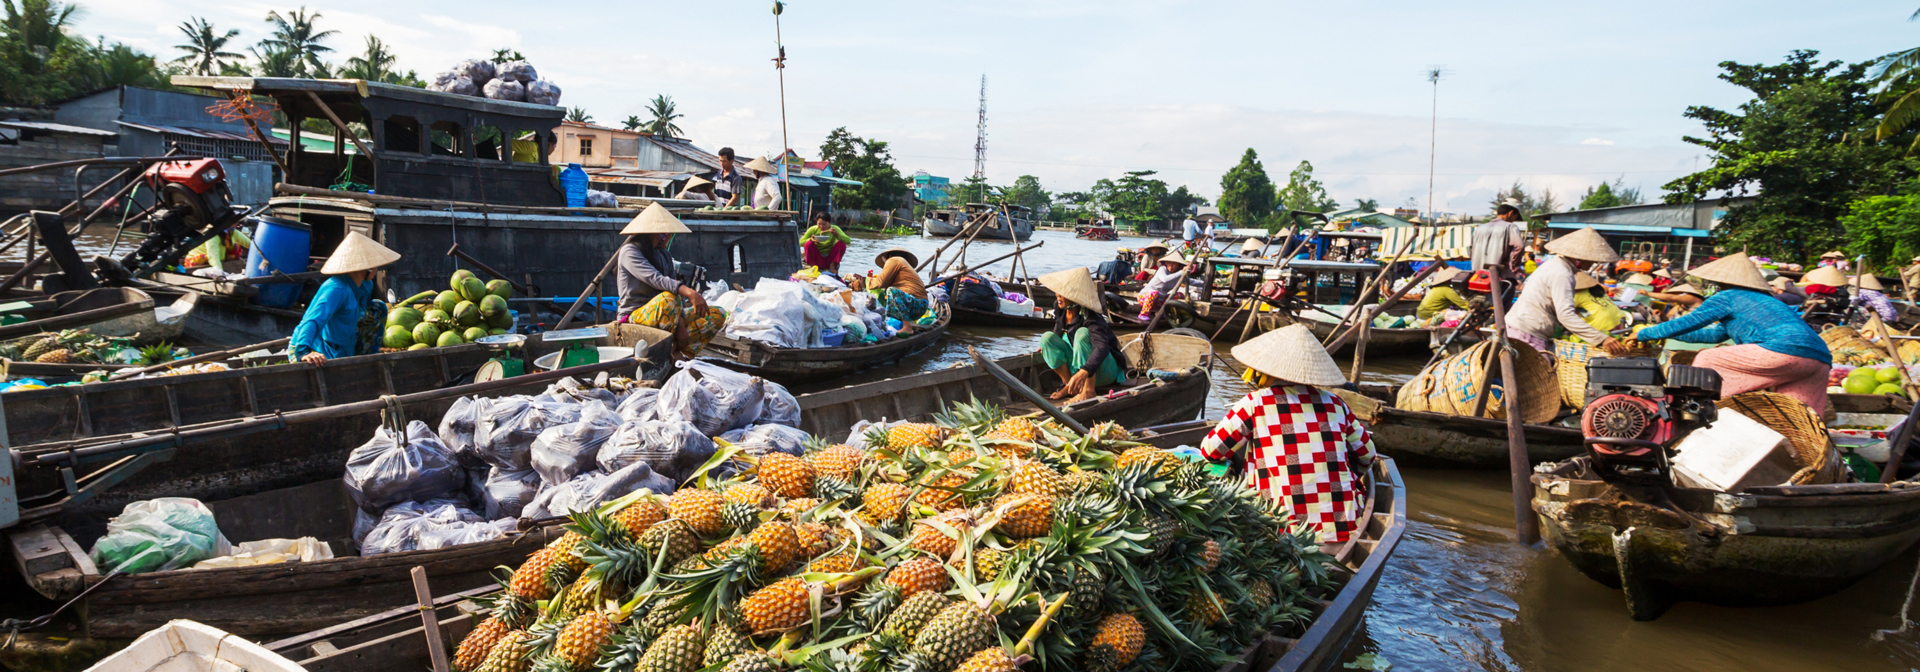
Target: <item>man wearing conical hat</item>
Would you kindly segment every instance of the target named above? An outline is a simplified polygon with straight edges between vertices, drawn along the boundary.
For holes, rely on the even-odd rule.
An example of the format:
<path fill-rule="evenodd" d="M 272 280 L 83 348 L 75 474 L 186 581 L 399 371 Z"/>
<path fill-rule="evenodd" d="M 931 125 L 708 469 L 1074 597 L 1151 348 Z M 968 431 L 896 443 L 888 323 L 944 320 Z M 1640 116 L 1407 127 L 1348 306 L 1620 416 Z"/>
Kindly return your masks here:
<path fill-rule="evenodd" d="M 782 202 L 779 179 L 775 175 L 778 171 L 774 165 L 764 158 L 757 158 L 745 166 L 757 181 L 752 198 L 753 208 L 760 210 L 771 210 L 778 209 Z"/>
<path fill-rule="evenodd" d="M 1159 267 L 1141 288 L 1138 294 L 1139 313 L 1138 319 L 1143 322 L 1149 321 L 1154 313 L 1179 290 L 1183 279 L 1190 279 L 1191 273 L 1186 272 L 1189 266 L 1188 261 L 1176 252 L 1159 258 Z"/>
<path fill-rule="evenodd" d="M 640 324 L 675 334 L 676 354 L 685 358 L 692 358 L 726 326 L 725 310 L 709 306 L 696 288 L 679 282 L 674 275 L 674 261 L 668 252 L 676 234 L 691 232 L 678 218 L 658 203 L 652 203 L 620 231 L 627 237 L 618 251 L 616 281 L 619 297 L 617 321 Z"/>
<path fill-rule="evenodd" d="M 1123 378 L 1127 367 L 1119 342 L 1106 318 L 1101 294 L 1086 267 L 1078 267 L 1042 275 L 1039 279 L 1042 285 L 1056 292 L 1054 328 L 1042 335 L 1039 352 L 1046 364 L 1060 376 L 1064 387 L 1050 396 L 1054 400 L 1066 399 L 1071 403 L 1093 398 L 1098 387 L 1115 384 Z"/>
<path fill-rule="evenodd" d="M 363 317 L 372 316 L 371 333 L 378 334 L 385 317 L 384 310 L 367 311 L 370 306 L 381 308 L 373 299 L 375 271 L 400 259 L 401 255 L 358 232 L 349 232 L 322 267 L 321 272 L 330 276 L 320 287 L 291 335 L 288 352 L 290 359 L 316 365 L 331 359 L 378 352 L 379 337 L 363 338 Z"/>
<path fill-rule="evenodd" d="M 1770 287 L 1744 253 L 1735 253 L 1694 270 L 1690 274 L 1721 288 L 1688 314 L 1660 324 L 1638 328 L 1633 338 L 1640 340 L 1674 339 L 1694 343 L 1718 343 L 1730 340 L 1736 345 L 1711 348 L 1700 352 L 1693 365 L 1717 370 L 1722 377 L 1721 398 L 1756 390 L 1772 390 L 1796 399 L 1822 414 L 1828 406 L 1826 387 L 1832 358 L 1826 344 L 1795 310 L 1773 297 Z"/>
<path fill-rule="evenodd" d="M 1341 398 L 1320 388 L 1344 385 L 1347 378 L 1305 324 L 1291 324 L 1234 347 L 1231 355 L 1246 367 L 1245 378 L 1254 389 L 1228 409 L 1226 416 L 1198 446 L 1207 459 L 1221 460 L 1245 447 L 1249 485 L 1286 509 L 1293 523 L 1316 530 L 1320 544 L 1345 543 L 1360 526 L 1366 492 L 1362 475 L 1375 458 L 1370 432 L 1361 424 Z"/>
<path fill-rule="evenodd" d="M 1626 354 L 1625 346 L 1580 317 L 1575 299 L 1576 263 L 1589 265 L 1611 263 L 1619 258 L 1594 228 L 1584 228 L 1549 242 L 1544 249 L 1553 255 L 1541 263 L 1527 281 L 1520 295 L 1506 315 L 1507 336 L 1527 343 L 1544 356 L 1552 356 L 1549 344 L 1558 329 L 1564 328 L 1568 332 L 1617 356 Z"/>
<path fill-rule="evenodd" d="M 1467 310 L 1470 302 L 1460 293 L 1460 286 L 1469 279 L 1469 275 L 1451 266 L 1446 266 L 1434 272 L 1429 279 L 1429 285 L 1416 311 L 1416 316 L 1421 320 L 1430 320 L 1447 310 L 1449 305 L 1458 310 Z"/>
<path fill-rule="evenodd" d="M 1884 287 L 1871 272 L 1863 272 L 1852 281 L 1856 291 L 1853 301 L 1853 305 L 1871 310 L 1885 322 L 1891 324 L 1898 320 L 1898 312 L 1884 291 Z"/>

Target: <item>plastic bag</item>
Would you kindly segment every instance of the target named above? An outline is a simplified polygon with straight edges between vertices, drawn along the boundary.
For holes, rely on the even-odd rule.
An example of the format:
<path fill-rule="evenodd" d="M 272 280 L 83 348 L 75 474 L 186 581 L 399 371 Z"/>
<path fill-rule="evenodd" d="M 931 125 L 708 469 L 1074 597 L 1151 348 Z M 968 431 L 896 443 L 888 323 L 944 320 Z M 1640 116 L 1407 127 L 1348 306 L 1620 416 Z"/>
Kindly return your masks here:
<path fill-rule="evenodd" d="M 594 468 L 596 454 L 621 425 L 620 417 L 607 405 L 597 402 L 584 403 L 580 421 L 545 429 L 534 442 L 531 451 L 531 464 L 545 483 L 558 485 Z"/>
<path fill-rule="evenodd" d="M 645 421 L 624 423 L 599 450 L 595 460 L 602 470 L 612 472 L 637 463 L 647 464 L 655 471 L 675 483 L 684 482 L 717 451 L 717 445 L 694 425 L 678 421 Z"/>
<path fill-rule="evenodd" d="M 477 86 L 484 85 L 496 77 L 496 65 L 492 61 L 484 59 L 466 59 L 454 65 L 451 72 L 465 76 Z"/>
<path fill-rule="evenodd" d="M 629 392 L 616 408 L 616 412 L 624 422 L 651 420 L 661 392 L 658 388 L 638 388 Z"/>
<path fill-rule="evenodd" d="M 475 429 L 474 450 L 487 464 L 511 470 L 523 470 L 530 467 L 530 451 L 532 444 L 546 428 L 578 420 L 578 404 L 539 401 L 523 396 L 496 398 L 482 411 Z"/>
<path fill-rule="evenodd" d="M 466 486 L 466 474 L 453 455 L 425 423 L 417 420 L 409 423 L 403 445 L 388 427 L 377 428 L 374 438 L 350 452 L 346 465 L 345 480 L 350 495 L 359 506 L 370 511 L 407 501 L 422 501 L 451 496 Z"/>
<path fill-rule="evenodd" d="M 501 80 L 513 80 L 523 84 L 536 81 L 538 77 L 536 69 L 524 59 L 497 64 L 494 75 Z"/>
<path fill-rule="evenodd" d="M 432 550 L 452 546 L 482 542 L 503 538 L 517 529 L 517 521 L 510 519 L 502 519 L 493 521 L 452 523 L 423 529 L 419 532 L 416 545 L 419 550 Z"/>
<path fill-rule="evenodd" d="M 488 402 L 488 398 L 460 397 L 454 401 L 442 418 L 437 433 L 441 440 L 451 451 L 465 459 L 470 458 L 478 462 L 479 457 L 474 451 L 474 437 L 476 425 Z"/>
<path fill-rule="evenodd" d="M 558 105 L 562 94 L 560 87 L 548 80 L 540 79 L 527 84 L 527 97 L 526 102 L 544 105 Z"/>
<path fill-rule="evenodd" d="M 96 541 L 88 554 L 101 572 L 121 571 L 132 573 L 173 570 L 230 552 L 230 546 L 218 529 L 211 510 L 198 500 L 187 498 L 158 498 L 130 503 L 108 522 L 106 535 Z"/>
<path fill-rule="evenodd" d="M 808 292 L 798 283 L 762 278 L 751 292 L 744 294 L 728 312 L 728 321 L 724 332 L 729 338 L 757 340 L 781 347 L 797 348 L 808 346 Z"/>
<path fill-rule="evenodd" d="M 593 510 L 603 503 L 643 488 L 649 489 L 658 494 L 671 494 L 675 489 L 673 481 L 655 472 L 646 463 L 636 462 L 614 472 L 590 471 L 562 484 L 543 488 L 538 497 L 523 510 L 523 517 L 539 520 L 566 515 L 570 513 Z"/>
<path fill-rule="evenodd" d="M 596 208 L 620 208 L 619 204 L 613 193 L 605 191 L 589 189 L 586 196 L 585 207 Z"/>
<path fill-rule="evenodd" d="M 479 95 L 480 89 L 468 77 L 454 73 L 442 73 L 436 76 L 435 81 L 428 86 L 428 90 L 471 96 Z"/>
<path fill-rule="evenodd" d="M 367 511 L 358 507 L 354 507 L 354 522 L 352 530 L 352 538 L 357 548 L 377 525 L 381 519 L 381 514 Z"/>
<path fill-rule="evenodd" d="M 523 471 L 506 471 L 494 466 L 487 474 L 481 497 L 478 501 L 486 518 L 490 519 L 515 518 L 519 517 L 527 504 L 535 498 L 543 482 L 538 472 L 530 469 Z"/>
<path fill-rule="evenodd" d="M 518 81 L 507 79 L 495 79 L 486 83 L 482 89 L 484 96 L 489 99 L 518 102 L 523 102 L 526 94 L 524 84 Z"/>
<path fill-rule="evenodd" d="M 426 503 L 416 502 L 403 502 L 387 509 L 382 515 L 380 520 L 360 544 L 361 555 L 366 556 L 388 553 L 418 550 L 421 534 L 443 526 L 460 523 L 484 522 L 483 518 L 469 509 L 445 502 Z"/>
<path fill-rule="evenodd" d="M 233 547 L 232 553 L 202 561 L 193 565 L 192 569 L 203 569 L 250 566 L 285 563 L 297 561 L 307 562 L 334 558 L 331 547 L 313 537 L 309 536 L 296 539 L 272 539 L 243 542 Z"/>
<path fill-rule="evenodd" d="M 585 384 L 572 377 L 566 377 L 551 385 L 540 395 L 539 399 L 550 401 L 572 403 L 580 403 L 592 401 L 599 401 L 611 407 L 617 406 L 620 400 L 613 391 Z"/>
<path fill-rule="evenodd" d="M 759 424 L 774 424 L 798 427 L 801 417 L 801 411 L 796 398 L 782 385 L 766 380 L 763 384 L 763 392 L 761 409 L 755 422 Z"/>
<path fill-rule="evenodd" d="M 764 380 L 697 360 L 679 362 L 680 369 L 662 387 L 655 404 L 653 417 L 661 421 L 677 421 L 694 424 L 704 436 L 714 436 L 729 430 L 745 426 L 757 420 L 764 404 Z"/>
<path fill-rule="evenodd" d="M 804 455 L 804 444 L 811 437 L 804 431 L 790 426 L 778 424 L 762 424 L 726 433 L 721 438 L 740 448 L 749 455 L 760 456 L 770 452 L 780 452 L 798 456 Z"/>

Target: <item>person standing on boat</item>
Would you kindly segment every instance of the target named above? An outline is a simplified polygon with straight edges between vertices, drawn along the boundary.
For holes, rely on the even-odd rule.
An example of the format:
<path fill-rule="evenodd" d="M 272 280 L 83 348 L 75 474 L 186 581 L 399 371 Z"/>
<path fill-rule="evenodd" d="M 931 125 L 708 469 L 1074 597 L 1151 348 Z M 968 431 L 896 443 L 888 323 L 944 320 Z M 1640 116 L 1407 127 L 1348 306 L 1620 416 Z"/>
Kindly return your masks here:
<path fill-rule="evenodd" d="M 1544 248 L 1551 254 L 1527 280 L 1518 298 L 1506 315 L 1506 336 L 1526 343 L 1543 356 L 1552 357 L 1550 342 L 1560 327 L 1618 357 L 1627 353 L 1626 346 L 1590 324 L 1579 316 L 1575 299 L 1576 273 L 1575 262 L 1590 264 L 1613 262 L 1618 257 L 1594 229 L 1584 228 L 1549 242 Z"/>
<path fill-rule="evenodd" d="M 774 210 L 779 208 L 783 201 L 780 188 L 781 181 L 774 174 L 778 171 L 773 164 L 764 158 L 756 158 L 745 167 L 755 176 L 756 184 L 752 197 L 752 206 L 758 210 Z"/>
<path fill-rule="evenodd" d="M 1469 308 L 1469 303 L 1460 292 L 1458 285 L 1465 283 L 1470 276 L 1456 268 L 1446 266 L 1434 272 L 1430 280 L 1430 284 L 1416 311 L 1416 317 L 1421 320 L 1430 320 L 1439 315 L 1451 305 L 1454 309 L 1465 310 Z"/>
<path fill-rule="evenodd" d="M 837 274 L 847 246 L 851 241 L 851 237 L 842 229 L 834 225 L 828 211 L 822 210 L 815 213 L 813 225 L 803 233 L 801 242 L 804 264 Z"/>
<path fill-rule="evenodd" d="M 1226 416 L 1200 443 L 1199 450 L 1210 460 L 1223 460 L 1244 445 L 1250 452 L 1247 458 L 1248 484 L 1285 508 L 1294 524 L 1316 529 L 1320 544 L 1344 543 L 1359 529 L 1367 492 L 1363 475 L 1376 458 L 1371 435 L 1340 397 L 1319 388 L 1345 385 L 1348 380 L 1306 325 L 1292 324 L 1234 347 L 1231 354 L 1247 368 L 1245 377 L 1254 389 L 1228 409 Z"/>
<path fill-rule="evenodd" d="M 1903 288 L 1903 294 L 1909 303 L 1920 302 L 1920 255 L 1912 259 L 1911 265 L 1900 269 L 1900 276 Z"/>
<path fill-rule="evenodd" d="M 744 189 L 744 179 L 735 163 L 735 153 L 731 147 L 724 147 L 719 150 L 720 167 L 712 180 L 714 200 L 722 206 L 730 207 L 737 205 Z"/>
<path fill-rule="evenodd" d="M 618 320 L 674 333 L 677 354 L 685 359 L 693 357 L 726 326 L 726 311 L 708 305 L 697 289 L 679 282 L 673 275 L 674 262 L 669 253 L 675 234 L 691 232 L 679 219 L 658 203 L 650 205 L 621 231 L 627 238 L 620 247 L 616 273 L 616 285 L 619 293 Z"/>
<path fill-rule="evenodd" d="M 1126 365 L 1119 342 L 1105 316 L 1100 291 L 1086 268 L 1078 267 L 1041 275 L 1039 279 L 1042 285 L 1054 291 L 1057 296 L 1054 327 L 1041 337 L 1039 351 L 1046 365 L 1058 374 L 1064 386 L 1049 398 L 1056 400 L 1066 399 L 1068 404 L 1092 398 L 1098 387 L 1112 385 L 1124 378 Z"/>
<path fill-rule="evenodd" d="M 1690 274 L 1721 287 L 1690 313 L 1668 322 L 1636 329 L 1632 338 L 1647 341 L 1670 338 L 1691 343 L 1717 343 L 1731 339 L 1736 345 L 1711 348 L 1698 353 L 1693 366 L 1715 369 L 1722 377 L 1721 399 L 1756 390 L 1769 389 L 1794 398 L 1811 407 L 1818 415 L 1828 408 L 1826 389 L 1832 356 L 1824 340 L 1791 308 L 1773 297 L 1769 286 L 1744 253 L 1735 253 L 1695 270 Z"/>
<path fill-rule="evenodd" d="M 1179 285 L 1186 276 L 1183 272 L 1189 265 L 1179 254 L 1169 254 L 1159 259 L 1160 266 L 1155 273 L 1141 288 L 1138 294 L 1139 312 L 1138 319 L 1144 323 L 1150 321 L 1154 313 L 1180 289 Z"/>
<path fill-rule="evenodd" d="M 1852 305 L 1867 309 L 1878 315 L 1882 321 L 1890 325 L 1898 321 L 1898 312 L 1886 294 L 1882 285 L 1874 275 L 1868 272 L 1864 272 L 1851 281 L 1856 290 Z"/>
<path fill-rule="evenodd" d="M 373 279 L 377 269 L 399 260 L 402 256 L 359 232 L 349 232 L 323 266 L 321 272 L 330 276 L 320 287 L 291 336 L 288 350 L 290 359 L 316 365 L 331 359 L 378 352 L 378 336 L 373 339 L 374 348 L 366 350 L 363 336 L 365 317 L 370 314 L 374 318 L 373 329 L 377 334 L 385 317 L 384 305 L 373 299 Z"/>
<path fill-rule="evenodd" d="M 1189 214 L 1182 222 L 1182 240 L 1190 245 L 1196 242 L 1211 238 L 1211 229 L 1203 226 Z"/>
<path fill-rule="evenodd" d="M 698 176 L 694 176 L 689 179 L 684 187 L 674 198 L 685 200 L 696 200 L 712 202 L 716 200 L 713 191 L 715 182 Z"/>
<path fill-rule="evenodd" d="M 879 274 L 865 287 L 880 299 L 886 315 L 901 322 L 904 328 L 911 325 L 928 310 L 928 295 L 923 281 L 914 268 L 917 264 L 917 257 L 903 248 L 891 248 L 876 255 L 874 263 L 881 268 Z"/>
<path fill-rule="evenodd" d="M 1525 241 L 1522 227 L 1517 224 L 1521 218 L 1517 199 L 1510 199 L 1496 207 L 1496 217 L 1474 229 L 1470 238 L 1470 272 L 1500 265 L 1512 273 L 1517 273 L 1523 268 L 1524 262 Z"/>

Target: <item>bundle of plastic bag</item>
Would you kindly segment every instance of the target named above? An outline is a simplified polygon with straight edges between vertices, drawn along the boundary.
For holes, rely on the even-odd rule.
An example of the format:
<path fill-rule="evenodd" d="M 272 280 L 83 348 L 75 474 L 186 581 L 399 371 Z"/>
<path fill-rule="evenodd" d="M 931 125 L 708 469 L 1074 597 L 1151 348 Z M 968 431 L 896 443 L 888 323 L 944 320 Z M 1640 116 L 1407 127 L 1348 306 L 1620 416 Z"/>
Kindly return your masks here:
<path fill-rule="evenodd" d="M 466 59 L 454 65 L 451 72 L 465 76 L 477 86 L 484 85 L 496 77 L 496 66 L 492 61 L 484 59 Z"/>
<path fill-rule="evenodd" d="M 297 561 L 306 562 L 329 559 L 335 557 L 328 545 L 310 536 L 294 539 L 269 539 L 243 542 L 233 547 L 231 554 L 208 559 L 193 565 L 192 569 L 203 569 L 252 566 L 293 562 Z"/>
<path fill-rule="evenodd" d="M 530 467 L 530 452 L 532 444 L 546 428 L 578 420 L 578 404 L 539 401 L 523 396 L 494 398 L 481 413 L 475 428 L 474 451 L 488 464 L 512 470 L 522 470 Z"/>
<path fill-rule="evenodd" d="M 513 80 L 523 84 L 534 82 L 538 79 L 537 71 L 531 64 L 523 60 L 517 60 L 498 64 L 495 70 L 495 77 L 504 80 Z"/>
<path fill-rule="evenodd" d="M 804 431 L 790 426 L 778 424 L 761 424 L 725 433 L 720 438 L 740 448 L 749 455 L 760 456 L 770 452 L 780 452 L 798 456 L 804 455 L 804 444 L 811 437 Z"/>
<path fill-rule="evenodd" d="M 714 436 L 755 422 L 763 410 L 766 382 L 762 379 L 697 360 L 678 363 L 681 369 L 664 384 L 656 401 L 654 415 L 658 420 L 686 422 L 695 425 L 704 436 Z"/>
<path fill-rule="evenodd" d="M 536 397 L 536 401 L 572 403 L 579 403 L 591 401 L 599 401 L 611 407 L 618 405 L 620 399 L 613 391 L 583 383 L 572 377 L 565 377 L 549 386 L 542 394 Z"/>
<path fill-rule="evenodd" d="M 527 85 L 527 102 L 545 105 L 558 105 L 561 97 L 561 88 L 548 80 L 540 79 L 534 81 Z"/>
<path fill-rule="evenodd" d="M 198 500 L 187 498 L 159 498 L 131 503 L 108 522 L 106 535 L 97 540 L 88 554 L 101 572 L 121 571 L 131 573 L 173 570 L 230 552 L 230 546 L 217 527 L 211 510 Z"/>
<path fill-rule="evenodd" d="M 761 411 L 754 422 L 761 424 L 774 424 L 798 427 L 801 417 L 801 411 L 796 398 L 782 385 L 766 380 L 763 384 L 763 391 Z"/>
<path fill-rule="evenodd" d="M 487 99 L 519 102 L 523 102 L 526 96 L 525 87 L 521 82 L 509 79 L 495 79 L 486 83 L 482 89 L 484 95 Z"/>
<path fill-rule="evenodd" d="M 476 426 L 489 400 L 483 397 L 460 397 L 454 401 L 442 418 L 437 433 L 443 443 L 451 450 L 464 458 L 469 456 L 479 458 L 474 453 L 474 437 Z"/>
<path fill-rule="evenodd" d="M 622 424 L 609 441 L 602 445 L 595 458 L 601 470 L 612 472 L 637 463 L 647 464 L 656 472 L 677 483 L 685 481 L 717 451 L 716 444 L 692 424 L 679 421 L 642 421 Z"/>
<path fill-rule="evenodd" d="M 486 520 L 472 510 L 449 503 L 403 502 L 387 509 L 379 521 L 360 543 L 361 555 L 366 556 L 388 553 L 418 550 L 421 534 L 452 524 L 482 522 Z"/>
<path fill-rule="evenodd" d="M 526 506 L 535 498 L 543 482 L 538 472 L 530 469 L 522 471 L 507 471 L 494 466 L 488 471 L 478 503 L 487 519 L 518 518 Z"/>
<path fill-rule="evenodd" d="M 503 538 L 516 530 L 517 522 L 511 518 L 491 521 L 450 523 L 423 529 L 419 532 L 416 545 L 419 550 L 431 550 L 466 544 L 477 543 Z"/>
<path fill-rule="evenodd" d="M 590 402 L 584 405 L 579 421 L 547 428 L 537 437 L 531 448 L 531 464 L 545 483 L 555 485 L 565 482 L 595 467 L 595 455 L 621 425 L 621 418 L 607 404 Z"/>
<path fill-rule="evenodd" d="M 471 96 L 478 95 L 480 91 L 478 86 L 474 84 L 472 80 L 463 75 L 448 72 L 437 75 L 434 81 L 427 86 L 428 90 Z"/>
<path fill-rule="evenodd" d="M 653 471 L 647 464 L 636 462 L 614 472 L 590 471 L 562 484 L 543 488 L 538 497 L 523 510 L 523 517 L 539 520 L 595 509 L 603 503 L 644 488 L 659 494 L 670 494 L 675 490 L 674 481 Z"/>
<path fill-rule="evenodd" d="M 661 392 L 658 388 L 639 388 L 629 392 L 616 408 L 616 412 L 624 422 L 628 422 L 653 419 L 654 410 Z"/>
<path fill-rule="evenodd" d="M 595 208 L 619 208 L 620 206 L 614 194 L 611 192 L 590 189 L 587 193 L 586 200 L 586 207 Z"/>
<path fill-rule="evenodd" d="M 423 501 L 450 496 L 466 487 L 466 474 L 455 457 L 425 423 L 417 420 L 409 423 L 403 441 L 385 426 L 378 428 L 373 438 L 350 453 L 346 464 L 345 481 L 350 495 L 361 508 L 374 511 L 405 501 Z"/>
<path fill-rule="evenodd" d="M 752 291 L 739 298 L 734 307 L 728 310 L 728 319 L 724 334 L 731 338 L 755 340 L 781 347 L 797 348 L 808 346 L 808 293 L 799 283 L 761 278 Z"/>

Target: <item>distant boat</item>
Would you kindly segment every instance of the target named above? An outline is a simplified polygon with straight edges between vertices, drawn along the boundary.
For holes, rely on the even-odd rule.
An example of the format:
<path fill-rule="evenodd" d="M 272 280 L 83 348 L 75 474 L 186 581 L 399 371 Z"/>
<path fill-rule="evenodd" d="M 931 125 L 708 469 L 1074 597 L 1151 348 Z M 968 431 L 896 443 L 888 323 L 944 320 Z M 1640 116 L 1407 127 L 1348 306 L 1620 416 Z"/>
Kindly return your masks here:
<path fill-rule="evenodd" d="M 1104 241 L 1118 240 L 1118 234 L 1111 219 L 1104 219 L 1081 224 L 1075 227 L 1076 238 L 1081 239 Z"/>
<path fill-rule="evenodd" d="M 985 239 L 1025 241 L 1031 237 L 1034 230 L 1030 209 L 1021 206 L 972 203 L 958 209 L 944 209 L 929 212 L 923 221 L 923 230 L 928 235 L 945 237 L 968 236 L 968 224 L 985 217 L 993 218 L 974 238 Z"/>

